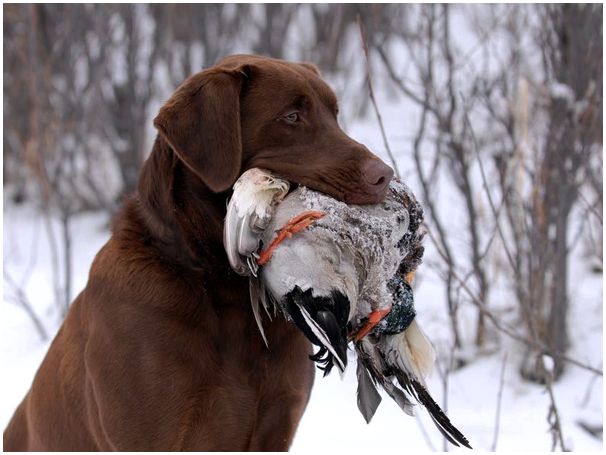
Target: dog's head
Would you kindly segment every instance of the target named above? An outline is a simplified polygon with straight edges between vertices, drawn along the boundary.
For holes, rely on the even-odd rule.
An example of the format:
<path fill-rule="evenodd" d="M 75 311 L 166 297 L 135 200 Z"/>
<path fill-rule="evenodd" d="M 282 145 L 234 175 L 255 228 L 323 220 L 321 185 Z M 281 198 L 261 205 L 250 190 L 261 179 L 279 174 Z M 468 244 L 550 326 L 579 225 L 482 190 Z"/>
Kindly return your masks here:
<path fill-rule="evenodd" d="M 265 168 L 291 181 L 328 194 L 347 203 L 367 204 L 382 201 L 394 172 L 364 146 L 347 136 L 337 123 L 337 101 L 333 92 L 321 78 L 317 67 L 307 63 L 294 63 L 259 56 L 235 55 L 223 59 L 215 66 L 190 77 L 181 85 L 161 109 L 154 122 L 162 137 L 191 171 L 199 177 L 211 191 L 220 192 L 229 189 L 241 173 L 253 167 Z"/>

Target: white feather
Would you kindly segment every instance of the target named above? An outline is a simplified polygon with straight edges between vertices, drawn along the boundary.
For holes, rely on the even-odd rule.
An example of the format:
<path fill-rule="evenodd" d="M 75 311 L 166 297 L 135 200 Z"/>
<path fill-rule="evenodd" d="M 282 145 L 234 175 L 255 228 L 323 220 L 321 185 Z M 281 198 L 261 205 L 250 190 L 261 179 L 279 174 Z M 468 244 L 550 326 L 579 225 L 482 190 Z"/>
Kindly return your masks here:
<path fill-rule="evenodd" d="M 425 379 L 432 371 L 435 360 L 435 352 L 431 343 L 427 338 L 414 319 L 409 327 L 403 332 L 395 335 L 388 335 L 381 341 L 383 346 L 381 350 L 385 353 L 386 361 L 390 364 L 411 375 L 420 383 L 425 386 Z"/>
<path fill-rule="evenodd" d="M 249 289 L 251 305 L 253 313 L 261 335 L 267 348 L 269 347 L 267 339 L 262 325 L 260 312 L 259 307 L 259 303 L 261 302 L 261 298 L 260 293 L 265 291 L 262 288 L 262 287 L 258 281 L 250 278 L 249 283 Z"/>
<path fill-rule="evenodd" d="M 272 176 L 269 172 L 257 168 L 253 168 L 243 173 L 234 185 L 232 197 L 228 204 L 224 227 L 224 245 L 231 267 L 238 273 L 245 276 L 256 275 L 256 271 L 248 259 L 258 250 L 261 236 L 271 219 L 276 204 L 284 198 L 288 191 L 290 186 L 288 181 Z"/>
<path fill-rule="evenodd" d="M 262 220 L 267 220 L 273 206 L 277 202 L 276 196 L 284 196 L 290 187 L 288 181 L 273 176 L 266 171 L 254 168 L 243 174 L 234 185 L 234 194 L 237 195 L 237 201 L 238 213 L 240 217 L 254 214 L 258 218 Z M 261 230 L 266 226 L 258 226 Z"/>

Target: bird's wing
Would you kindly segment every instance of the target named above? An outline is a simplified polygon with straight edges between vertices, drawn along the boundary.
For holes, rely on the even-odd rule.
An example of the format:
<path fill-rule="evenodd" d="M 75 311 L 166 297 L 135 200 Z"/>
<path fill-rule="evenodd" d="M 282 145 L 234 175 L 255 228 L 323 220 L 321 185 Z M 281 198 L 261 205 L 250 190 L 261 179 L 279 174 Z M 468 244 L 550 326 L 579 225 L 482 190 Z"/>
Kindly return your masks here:
<path fill-rule="evenodd" d="M 343 353 L 339 354 L 337 351 L 337 347 L 333 345 L 329 336 L 325 330 L 309 313 L 303 305 L 299 305 L 299 309 L 306 324 L 316 337 L 322 344 L 333 356 L 337 363 L 337 365 L 341 371 L 345 371 L 345 364 L 343 360 Z"/>
<path fill-rule="evenodd" d="M 375 382 L 369 373 L 366 367 L 361 360 L 358 360 L 356 373 L 358 381 L 357 396 L 357 404 L 359 409 L 367 423 L 369 423 L 374 415 L 382 399 L 376 388 Z"/>
<path fill-rule="evenodd" d="M 385 372 L 389 369 L 381 352 L 377 348 L 377 344 L 367 336 L 354 344 L 357 355 L 358 364 L 362 366 L 368 373 L 372 379 L 372 384 L 379 384 L 407 415 L 413 416 L 413 404 L 404 392 L 397 385 L 392 382 L 392 377 L 386 376 Z M 372 409 L 372 413 L 368 413 L 364 401 L 364 397 L 368 395 L 372 396 L 372 391 L 367 390 L 369 383 L 359 383 L 358 398 L 358 406 L 364 417 L 368 422 L 374 413 L 378 404 Z M 358 374 L 358 379 L 360 382 L 360 374 Z"/>
<path fill-rule="evenodd" d="M 289 182 L 273 175 L 267 171 L 257 168 L 253 168 L 242 174 L 233 186 L 233 194 L 228 204 L 224 227 L 224 245 L 231 267 L 239 274 L 245 276 L 256 276 L 258 268 L 255 256 L 259 247 L 260 240 L 264 230 L 271 220 L 275 205 L 284 198 L 290 187 Z"/>

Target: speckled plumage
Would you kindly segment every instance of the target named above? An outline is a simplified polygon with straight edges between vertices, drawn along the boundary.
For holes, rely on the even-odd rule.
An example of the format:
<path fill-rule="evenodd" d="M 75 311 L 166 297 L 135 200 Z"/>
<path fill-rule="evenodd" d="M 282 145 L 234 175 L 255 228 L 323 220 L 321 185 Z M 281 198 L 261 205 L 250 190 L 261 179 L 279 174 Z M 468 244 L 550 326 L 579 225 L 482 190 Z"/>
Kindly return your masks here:
<path fill-rule="evenodd" d="M 263 237 L 263 243 L 268 244 L 279 229 L 295 214 L 308 210 L 318 210 L 326 213 L 325 217 L 316 221 L 306 230 L 285 241 L 275 254 L 272 260 L 261 272 L 270 292 L 281 296 L 295 285 L 305 290 L 312 287 L 315 295 L 325 295 L 335 288 L 347 296 L 352 303 L 349 321 L 355 329 L 372 311 L 392 305 L 393 297 L 387 283 L 402 269 L 413 271 L 420 261 L 422 254 L 421 242 L 423 234 L 420 228 L 422 221 L 422 210 L 407 186 L 401 182 L 392 181 L 388 195 L 382 204 L 362 206 L 348 205 L 321 193 L 302 187 L 290 193 L 276 208 L 274 216 Z"/>
<path fill-rule="evenodd" d="M 364 206 L 349 205 L 308 188 L 299 187 L 283 198 L 283 192 L 270 204 L 271 217 L 264 231 L 258 234 L 261 250 L 271 244 L 293 217 L 311 211 L 325 213 L 323 217 L 314 220 L 307 228 L 289 236 L 274 249 L 270 260 L 258 269 L 255 265 L 248 271 L 251 281 L 251 301 L 261 332 L 263 331 L 258 314 L 260 306 L 276 308 L 296 324 L 319 350 L 312 358 L 328 374 L 335 363 L 341 371 L 347 366 L 346 346 L 352 341 L 358 362 L 358 406 L 366 421 L 371 420 L 381 400 L 376 390 L 378 384 L 407 413 L 412 415 L 413 400 L 425 406 L 442 434 L 454 444 L 469 447 L 467 440 L 452 424 L 427 392 L 424 379 L 431 370 L 435 356 L 432 346 L 416 322 L 412 286 L 408 281 L 420 263 L 423 255 L 423 211 L 410 189 L 403 182 L 392 180 L 384 203 Z M 360 339 L 351 339 L 369 320 L 373 314 L 382 311 L 390 311 L 372 330 Z M 246 257 L 241 250 L 239 264 L 250 263 L 260 252 L 249 253 Z M 228 214 L 248 212 L 228 206 Z M 239 195 L 235 190 L 231 205 L 238 205 Z M 237 226 L 246 226 L 248 220 L 239 220 Z M 237 238 L 230 241 L 230 245 L 240 244 Z"/>

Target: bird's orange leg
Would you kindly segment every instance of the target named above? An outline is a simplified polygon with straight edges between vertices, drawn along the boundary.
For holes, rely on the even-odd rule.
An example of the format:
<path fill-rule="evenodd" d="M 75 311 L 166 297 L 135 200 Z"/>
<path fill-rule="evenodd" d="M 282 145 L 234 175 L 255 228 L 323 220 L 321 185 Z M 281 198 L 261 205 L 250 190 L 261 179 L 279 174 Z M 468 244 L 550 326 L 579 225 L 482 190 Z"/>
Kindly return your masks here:
<path fill-rule="evenodd" d="M 312 211 L 304 212 L 290 219 L 284 227 L 279 232 L 277 236 L 265 250 L 261 252 L 259 257 L 257 260 L 257 264 L 262 266 L 270 260 L 274 251 L 281 242 L 311 225 L 314 221 L 323 217 L 327 214 L 320 211 Z"/>
<path fill-rule="evenodd" d="M 369 315 L 368 320 L 358 331 L 351 335 L 354 341 L 359 341 L 369 333 L 391 310 L 391 305 L 387 308 L 373 311 Z"/>

